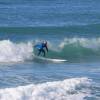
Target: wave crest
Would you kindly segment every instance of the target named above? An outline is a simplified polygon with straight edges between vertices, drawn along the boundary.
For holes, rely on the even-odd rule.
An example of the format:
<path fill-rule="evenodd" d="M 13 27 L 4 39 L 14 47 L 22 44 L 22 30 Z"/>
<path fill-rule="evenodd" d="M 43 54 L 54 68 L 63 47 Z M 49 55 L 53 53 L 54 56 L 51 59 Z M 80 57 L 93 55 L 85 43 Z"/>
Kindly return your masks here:
<path fill-rule="evenodd" d="M 33 50 L 32 45 L 31 43 L 21 43 L 17 44 L 12 42 L 9 40 L 2 40 L 4 41 L 0 41 L 0 62 L 14 62 L 23 61 L 29 59 L 31 59 L 32 54 Z"/>
<path fill-rule="evenodd" d="M 80 60 L 93 60 L 97 58 L 97 59 L 100 58 L 100 38 L 79 38 L 76 37 L 72 38 L 65 38 L 64 41 L 61 42 L 58 47 L 55 48 L 58 50 L 56 50 L 52 49 L 56 47 L 54 47 L 53 46 L 48 54 L 48 57 L 53 58 L 51 57 L 57 58 L 61 58 L 66 59 L 71 61 Z"/>

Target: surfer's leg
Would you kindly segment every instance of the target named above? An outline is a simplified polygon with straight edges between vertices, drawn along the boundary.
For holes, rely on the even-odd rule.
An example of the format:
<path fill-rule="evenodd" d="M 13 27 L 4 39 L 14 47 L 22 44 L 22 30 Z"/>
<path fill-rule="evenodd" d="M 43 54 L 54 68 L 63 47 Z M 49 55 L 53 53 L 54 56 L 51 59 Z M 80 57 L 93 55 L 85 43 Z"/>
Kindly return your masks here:
<path fill-rule="evenodd" d="M 40 55 L 41 51 L 41 49 L 39 49 L 38 56 Z"/>
<path fill-rule="evenodd" d="M 43 55 L 45 58 L 45 51 L 46 50 L 42 49 Z"/>

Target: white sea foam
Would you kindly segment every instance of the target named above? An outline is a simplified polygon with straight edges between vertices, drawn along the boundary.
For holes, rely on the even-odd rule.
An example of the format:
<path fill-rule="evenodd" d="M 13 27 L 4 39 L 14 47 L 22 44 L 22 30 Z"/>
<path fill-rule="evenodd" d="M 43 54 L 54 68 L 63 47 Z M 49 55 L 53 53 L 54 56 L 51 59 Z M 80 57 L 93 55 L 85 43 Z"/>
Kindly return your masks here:
<path fill-rule="evenodd" d="M 81 100 L 85 99 L 83 98 L 90 95 L 89 94 L 91 93 L 87 92 L 87 87 L 91 85 L 91 83 L 90 79 L 86 78 L 82 77 L 84 78 L 76 78 L 66 79 L 62 81 L 49 82 L 38 84 L 37 85 L 33 84 L 25 86 L 21 86 L 14 88 L 12 88 L 0 89 L 0 100 Z M 81 89 L 86 90 L 85 92 L 81 91 L 83 90 Z"/>
<path fill-rule="evenodd" d="M 32 49 L 33 51 L 32 47 L 32 43 L 21 43 L 17 44 L 12 42 L 9 40 L 4 40 L 0 41 L 0 62 L 14 62 L 23 61 L 27 59 L 31 59 L 32 53 Z"/>
<path fill-rule="evenodd" d="M 96 50 L 100 49 L 100 38 L 90 38 L 92 39 L 86 38 L 79 38 L 76 37 L 72 38 L 65 38 L 63 42 L 58 46 L 62 48 L 66 45 L 73 44 L 75 45 L 73 46 L 79 46 L 79 45 L 86 48 L 90 48 Z"/>

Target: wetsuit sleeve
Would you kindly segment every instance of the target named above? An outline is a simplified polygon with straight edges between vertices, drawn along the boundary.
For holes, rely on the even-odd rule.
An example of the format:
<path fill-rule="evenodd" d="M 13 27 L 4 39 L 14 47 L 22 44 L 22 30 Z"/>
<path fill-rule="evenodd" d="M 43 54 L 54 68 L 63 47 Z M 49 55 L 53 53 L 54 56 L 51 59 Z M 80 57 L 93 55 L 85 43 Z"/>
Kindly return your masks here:
<path fill-rule="evenodd" d="M 45 47 L 48 53 L 48 49 L 47 44 Z"/>
<path fill-rule="evenodd" d="M 43 48 L 41 44 L 36 44 L 38 45 L 33 46 L 38 49 L 42 49 Z"/>

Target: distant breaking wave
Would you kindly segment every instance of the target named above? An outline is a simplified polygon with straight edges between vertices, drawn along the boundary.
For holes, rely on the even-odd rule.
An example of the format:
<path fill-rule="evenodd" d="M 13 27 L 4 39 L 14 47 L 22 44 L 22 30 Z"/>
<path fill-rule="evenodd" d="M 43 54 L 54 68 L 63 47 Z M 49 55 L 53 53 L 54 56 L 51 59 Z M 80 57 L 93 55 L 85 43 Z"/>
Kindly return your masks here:
<path fill-rule="evenodd" d="M 38 85 L 33 84 L 25 86 L 21 86 L 14 88 L 10 88 L 0 89 L 0 100 L 85 100 L 83 99 L 89 96 L 91 92 L 89 88 L 91 85 L 91 80 L 87 78 L 83 77 L 81 78 L 76 78 L 66 79 L 62 81 L 48 82 L 40 84 L 36 84 Z M 89 92 L 86 92 L 87 91 Z"/>
<path fill-rule="evenodd" d="M 75 38 L 67 38 L 59 44 L 55 46 L 55 44 L 50 42 L 51 41 L 48 41 L 48 45 L 49 51 L 46 55 L 47 58 L 66 59 L 70 61 L 76 61 L 74 60 L 81 61 L 92 60 L 96 59 L 94 60 L 100 59 L 100 38 L 90 38 L 92 39 L 86 38 L 77 38 L 73 37 Z M 19 62 L 28 61 L 30 60 L 34 61 L 34 47 L 33 47 L 35 43 L 30 42 L 32 41 L 26 42 L 15 43 L 9 40 L 3 40 L 1 41 L 0 42 L 0 62 Z"/>

